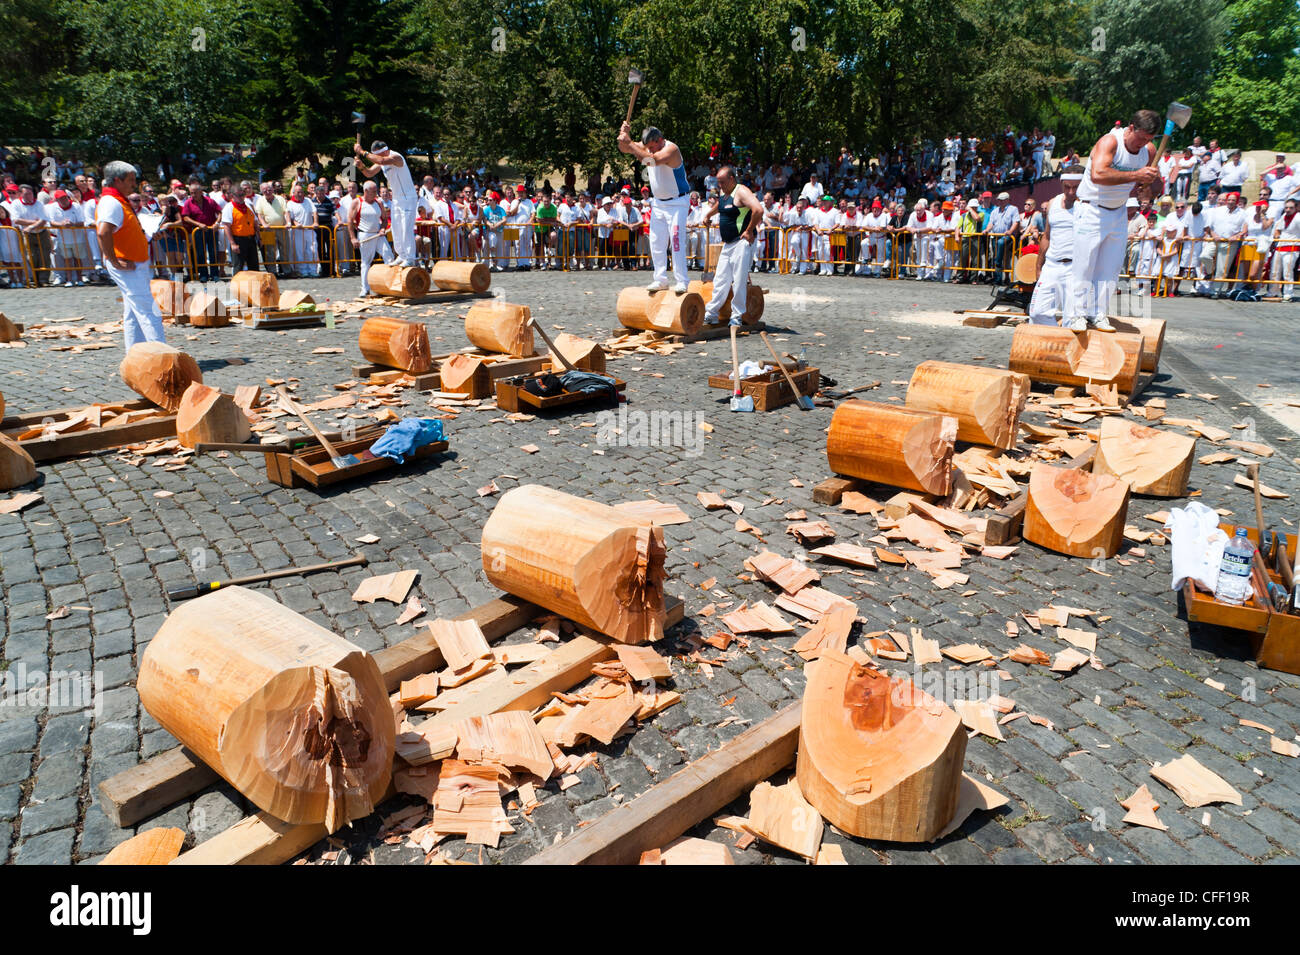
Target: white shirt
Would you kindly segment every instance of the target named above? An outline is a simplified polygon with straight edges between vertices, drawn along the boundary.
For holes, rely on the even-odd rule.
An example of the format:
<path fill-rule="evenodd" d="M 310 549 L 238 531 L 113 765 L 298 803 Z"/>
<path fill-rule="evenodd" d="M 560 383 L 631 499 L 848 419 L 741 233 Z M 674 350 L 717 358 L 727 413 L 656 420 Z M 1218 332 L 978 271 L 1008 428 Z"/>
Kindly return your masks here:
<path fill-rule="evenodd" d="M 378 200 L 371 202 L 367 202 L 358 197 L 360 205 L 360 213 L 357 231 L 359 239 L 363 241 L 380 235 L 383 229 L 383 221 L 384 211 L 382 203 Z"/>
<path fill-rule="evenodd" d="M 807 198 L 812 203 L 816 203 L 824 193 L 825 190 L 820 182 L 814 182 L 810 181 L 803 186 L 798 198 Z"/>
<path fill-rule="evenodd" d="M 1231 212 L 1226 205 L 1214 209 L 1208 223 L 1209 226 L 1217 236 L 1227 239 L 1235 236 L 1243 230 L 1251 213 L 1241 206 Z"/>
<path fill-rule="evenodd" d="M 1059 263 L 1073 258 L 1074 235 L 1073 231 L 1074 213 L 1078 203 L 1067 210 L 1064 206 L 1063 198 L 1059 195 L 1048 202 L 1046 206 L 1046 215 L 1048 239 L 1048 247 L 1046 258 L 1048 262 Z"/>
<path fill-rule="evenodd" d="M 49 217 L 44 204 L 39 199 L 30 204 L 24 204 L 20 199 L 16 199 L 10 205 L 11 218 L 15 220 L 19 219 L 48 221 Z M 116 223 L 120 225 L 120 220 Z"/>
<path fill-rule="evenodd" d="M 1288 224 L 1284 215 L 1277 217 L 1274 222 L 1274 230 L 1284 244 L 1291 245 L 1300 244 L 1300 213 L 1296 213 Z"/>
<path fill-rule="evenodd" d="M 83 223 L 81 212 L 75 204 L 71 205 L 65 210 L 55 202 L 48 205 L 44 211 L 49 222 L 55 225 L 79 225 Z"/>
<path fill-rule="evenodd" d="M 386 157 L 396 156 L 403 159 L 401 166 L 381 166 L 393 196 L 393 200 L 400 205 L 415 202 L 416 192 L 408 165 L 403 157 L 390 149 L 385 153 Z"/>
<path fill-rule="evenodd" d="M 1244 185 L 1249 172 L 1247 165 L 1243 162 L 1229 163 L 1223 167 L 1219 181 L 1221 189 L 1228 188 L 1238 188 Z"/>
<path fill-rule="evenodd" d="M 834 228 L 838 224 L 840 216 L 838 211 L 834 207 L 824 210 L 820 209 L 814 210 L 810 218 L 810 222 L 815 228 L 828 231 Z"/>
<path fill-rule="evenodd" d="M 1295 198 L 1300 199 L 1300 176 L 1292 175 L 1275 178 L 1271 185 L 1271 197 L 1268 212 L 1269 217 L 1276 219 L 1281 215 L 1285 202 L 1289 198 Z"/>
<path fill-rule="evenodd" d="M 797 207 L 792 207 L 783 215 L 783 224 L 787 227 L 801 226 L 810 224 L 808 219 L 805 213 L 800 213 Z"/>
<path fill-rule="evenodd" d="M 608 238 L 610 234 L 610 230 L 613 224 L 616 220 L 610 211 L 603 207 L 597 214 L 596 221 L 598 229 L 598 236 L 601 238 Z"/>

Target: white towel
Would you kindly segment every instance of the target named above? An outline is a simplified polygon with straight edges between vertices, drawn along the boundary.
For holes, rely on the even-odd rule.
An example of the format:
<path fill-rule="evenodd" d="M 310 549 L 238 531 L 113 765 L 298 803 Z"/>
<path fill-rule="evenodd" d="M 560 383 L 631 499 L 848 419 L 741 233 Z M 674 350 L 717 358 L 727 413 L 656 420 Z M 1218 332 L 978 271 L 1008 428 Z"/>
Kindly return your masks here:
<path fill-rule="evenodd" d="M 1200 502 L 1191 502 L 1184 508 L 1172 508 L 1165 530 L 1171 541 L 1172 590 L 1179 590 L 1189 578 L 1210 592 L 1215 589 L 1224 548 L 1229 538 L 1219 527 L 1219 514 Z"/>

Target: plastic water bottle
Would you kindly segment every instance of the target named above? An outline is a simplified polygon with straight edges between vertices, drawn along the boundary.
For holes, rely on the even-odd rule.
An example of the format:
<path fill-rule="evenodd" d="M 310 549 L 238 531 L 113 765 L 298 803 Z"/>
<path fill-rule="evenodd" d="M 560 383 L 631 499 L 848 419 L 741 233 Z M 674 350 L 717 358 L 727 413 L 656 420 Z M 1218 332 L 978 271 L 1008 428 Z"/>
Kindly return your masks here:
<path fill-rule="evenodd" d="M 1236 605 L 1243 604 L 1251 587 L 1251 571 L 1255 546 L 1249 539 L 1246 527 L 1237 527 L 1233 538 L 1224 548 L 1214 596 L 1220 602 Z"/>
<path fill-rule="evenodd" d="M 801 346 L 799 362 L 799 369 L 804 371 L 808 366 L 806 357 L 807 349 L 806 344 Z"/>

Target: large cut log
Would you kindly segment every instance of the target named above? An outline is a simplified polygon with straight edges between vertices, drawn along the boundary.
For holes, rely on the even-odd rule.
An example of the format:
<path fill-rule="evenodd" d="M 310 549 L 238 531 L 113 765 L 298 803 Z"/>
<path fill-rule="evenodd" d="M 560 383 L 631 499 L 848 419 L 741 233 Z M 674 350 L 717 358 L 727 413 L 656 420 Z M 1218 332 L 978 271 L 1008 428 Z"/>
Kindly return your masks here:
<path fill-rule="evenodd" d="M 150 290 L 152 298 L 159 307 L 161 314 L 165 316 L 174 316 L 186 314 L 188 302 L 190 297 L 186 290 L 186 283 L 180 280 L 160 279 L 151 279 L 150 284 Z"/>
<path fill-rule="evenodd" d="M 491 274 L 487 264 L 450 260 L 440 260 L 434 263 L 430 276 L 433 285 L 442 290 L 481 293 L 486 292 L 490 286 Z"/>
<path fill-rule="evenodd" d="M 405 298 L 418 298 L 428 293 L 430 286 L 430 276 L 428 271 L 418 267 L 403 267 L 389 264 L 371 265 L 367 279 L 373 294 Z"/>
<path fill-rule="evenodd" d="M 231 318 L 225 304 L 218 296 L 204 292 L 199 292 L 189 299 L 186 308 L 186 312 L 189 318 L 190 324 L 196 327 L 224 327 L 231 324 Z"/>
<path fill-rule="evenodd" d="M 277 278 L 271 273 L 262 271 L 244 270 L 234 274 L 231 280 L 231 295 L 243 305 L 274 308 L 279 305 L 280 293 Z"/>
<path fill-rule="evenodd" d="M 1138 425 L 1117 416 L 1103 418 L 1093 469 L 1094 474 L 1112 475 L 1126 482 L 1132 493 L 1162 497 L 1180 497 L 1186 494 L 1195 448 L 1195 439 L 1183 434 Z"/>
<path fill-rule="evenodd" d="M 303 304 L 315 304 L 315 299 L 311 294 L 305 291 L 296 289 L 281 291 L 278 302 L 278 308 L 281 310 L 289 310 Z"/>
<path fill-rule="evenodd" d="M 183 395 L 176 416 L 177 437 L 184 447 L 193 448 L 199 443 L 243 443 L 252 436 L 249 420 L 243 408 L 236 405 L 232 397 L 215 388 L 199 383 L 192 383 Z"/>
<path fill-rule="evenodd" d="M 1130 394 L 1134 391 L 1141 363 L 1142 339 L 1137 335 L 1095 331 L 1074 332 L 1060 327 L 1026 324 L 1015 328 L 1008 366 L 1013 371 L 1025 374 L 1035 381 L 1077 386 L 1089 383 L 1115 384 L 1120 392 Z"/>
<path fill-rule="evenodd" d="M 836 827 L 856 837 L 906 842 L 926 842 L 935 839 L 954 816 L 960 792 L 966 737 L 960 718 L 951 709 L 905 679 L 890 677 L 833 650 L 826 650 L 806 667 L 796 774 L 803 797 Z"/>
<path fill-rule="evenodd" d="M 142 704 L 154 719 L 261 809 L 290 824 L 323 824 L 330 832 L 371 812 L 389 784 L 395 744 L 395 724 L 378 666 L 369 654 L 259 592 L 232 585 L 182 605 L 168 616 L 142 656 L 137 688 Z"/>
<path fill-rule="evenodd" d="M 1054 467 L 1044 463 L 1037 463 L 1030 474 L 1022 535 L 1025 539 L 1055 552 L 1078 557 L 1111 557 L 1117 552 L 1122 542 L 1129 497 L 1129 484 L 1110 475 L 1094 474 L 1082 469 Z"/>
<path fill-rule="evenodd" d="M 487 378 L 484 368 L 484 363 L 480 358 L 457 353 L 441 361 L 439 368 L 441 390 L 445 392 L 468 395 L 472 397 L 482 397 L 479 393 L 487 388 Z"/>
<path fill-rule="evenodd" d="M 1142 343 L 1142 352 L 1140 364 L 1141 371 L 1155 373 L 1158 369 L 1164 341 L 1166 321 L 1157 319 L 1123 318 L 1112 317 L 1111 322 L 1117 331 L 1121 333 L 1141 335 Z"/>
<path fill-rule="evenodd" d="M 651 292 L 644 287 L 625 287 L 619 294 L 616 306 L 617 317 L 624 327 L 673 334 L 695 335 L 700 330 L 704 317 L 705 301 L 700 295 L 689 291 L 680 295 L 670 290 Z"/>
<path fill-rule="evenodd" d="M 852 399 L 841 403 L 834 412 L 827 437 L 827 454 L 831 470 L 836 474 L 945 496 L 950 492 L 953 448 L 958 428 L 956 419 L 950 416 L 895 407 L 887 404 Z"/>
<path fill-rule="evenodd" d="M 746 310 L 741 319 L 743 325 L 756 325 L 761 320 L 765 307 L 765 294 L 762 288 L 751 283 L 747 287 Z M 699 294 L 706 307 L 712 297 L 714 285 L 712 281 L 692 280 L 688 286 L 688 292 Z M 731 316 L 731 304 L 735 295 L 729 293 L 721 308 L 719 316 L 721 320 L 728 321 Z"/>
<path fill-rule="evenodd" d="M 190 384 L 204 380 L 197 364 L 192 357 L 176 348 L 161 342 L 140 342 L 133 346 L 122 361 L 119 371 L 124 382 L 137 393 L 172 414 L 177 411 L 182 396 Z"/>
<path fill-rule="evenodd" d="M 431 352 L 426 327 L 421 323 L 405 321 L 400 319 L 376 316 L 366 319 L 361 328 L 359 336 L 359 347 L 362 354 L 367 360 L 375 364 L 419 374 L 427 372 L 432 366 Z"/>
<path fill-rule="evenodd" d="M 1031 384 L 1028 376 L 1009 371 L 940 361 L 925 361 L 916 367 L 906 395 L 906 408 L 952 415 L 958 422 L 958 440 L 1005 449 L 1012 449 L 1017 442 L 1019 417 L 1024 408 Z"/>
<path fill-rule="evenodd" d="M 549 351 L 549 359 L 556 373 L 564 371 L 564 366 L 556 352 L 556 349 L 576 368 L 601 374 L 606 372 L 606 357 L 603 347 L 597 342 L 567 333 L 564 333 L 552 339 L 556 348 Z"/>
<path fill-rule="evenodd" d="M 529 306 L 512 304 L 501 301 L 494 301 L 490 304 L 470 306 L 465 319 L 465 330 L 468 340 L 477 347 L 486 351 L 508 354 L 518 358 L 535 355 L 533 332 L 530 322 L 531 314 Z"/>
<path fill-rule="evenodd" d="M 35 480 L 37 472 L 34 461 L 28 452 L 6 435 L 0 434 L 0 491 L 11 490 Z"/>
<path fill-rule="evenodd" d="M 484 527 L 481 540 L 482 564 L 491 584 L 624 643 L 639 644 L 662 638 L 665 613 L 663 591 L 665 549 L 661 527 L 625 514 L 612 507 L 537 485 L 524 485 L 503 494 Z"/>

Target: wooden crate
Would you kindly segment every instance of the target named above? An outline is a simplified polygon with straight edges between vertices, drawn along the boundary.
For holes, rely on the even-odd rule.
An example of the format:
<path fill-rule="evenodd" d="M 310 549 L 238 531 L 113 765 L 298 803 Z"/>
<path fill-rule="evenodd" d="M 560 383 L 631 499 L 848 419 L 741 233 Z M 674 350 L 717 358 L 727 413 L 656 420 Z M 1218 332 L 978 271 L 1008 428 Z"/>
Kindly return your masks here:
<path fill-rule="evenodd" d="M 1190 580 L 1184 584 L 1183 594 L 1188 620 L 1240 631 L 1246 634 L 1257 662 L 1263 667 L 1300 675 L 1300 616 L 1277 612 L 1264 594 L 1260 599 L 1253 598 L 1239 606 L 1220 603 L 1212 595 L 1198 590 Z M 1296 537 L 1288 535 L 1289 558 L 1294 568 L 1296 553 Z M 1265 569 L 1269 580 L 1285 587 L 1280 575 L 1270 569 Z M 1219 525 L 1230 537 L 1235 533 L 1235 525 L 1225 523 Z M 1248 528 L 1249 537 L 1258 547 L 1258 534 L 1256 528 Z"/>
<path fill-rule="evenodd" d="M 317 446 L 306 450 L 291 453 L 283 451 L 267 451 L 265 455 L 268 477 L 273 483 L 290 488 L 308 486 L 318 489 L 400 466 L 398 461 L 385 457 L 374 457 L 344 468 L 336 468 L 332 465 L 329 452 L 322 447 Z M 386 428 L 381 426 L 364 431 L 356 440 L 333 444 L 335 449 L 341 455 L 355 454 L 359 457 L 381 437 Z M 413 457 L 420 459 L 448 450 L 448 442 L 444 440 L 426 445 L 416 450 Z"/>
<path fill-rule="evenodd" d="M 539 376 L 532 375 L 498 379 L 496 383 L 496 401 L 499 409 L 512 412 L 527 408 L 542 410 L 550 410 L 571 405 L 603 400 L 603 396 L 586 394 L 582 392 L 566 392 L 559 395 L 543 397 L 532 394 L 523 387 L 526 381 Z M 616 391 L 623 392 L 627 383 L 615 377 L 614 384 Z"/>
<path fill-rule="evenodd" d="M 781 372 L 776 369 L 741 379 L 741 393 L 752 398 L 757 411 L 770 411 L 794 402 L 795 397 Z M 819 369 L 811 366 L 802 370 L 792 363 L 784 363 L 801 395 L 814 395 L 818 390 L 820 379 Z M 710 376 L 708 380 L 709 387 L 731 392 L 733 388 L 731 376 L 729 372 Z"/>

